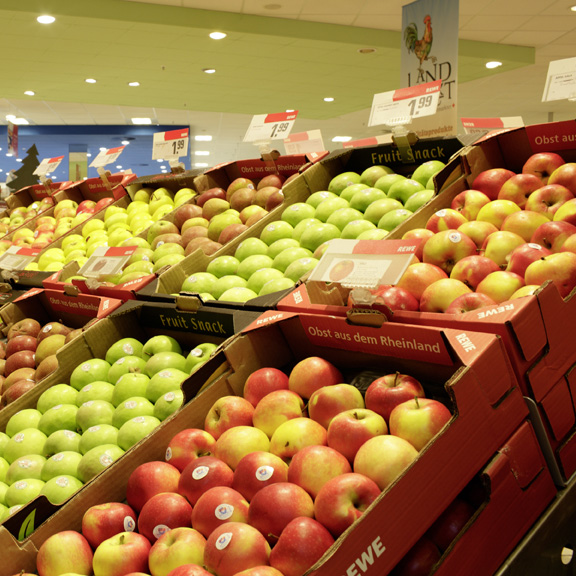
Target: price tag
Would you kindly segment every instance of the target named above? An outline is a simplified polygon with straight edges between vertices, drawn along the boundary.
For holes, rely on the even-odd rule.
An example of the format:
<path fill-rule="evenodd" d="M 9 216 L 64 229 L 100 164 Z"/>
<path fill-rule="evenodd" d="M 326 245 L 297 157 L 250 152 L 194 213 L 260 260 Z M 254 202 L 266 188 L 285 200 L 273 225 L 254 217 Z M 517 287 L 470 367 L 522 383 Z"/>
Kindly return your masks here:
<path fill-rule="evenodd" d="M 34 170 L 33 174 L 41 176 L 44 176 L 48 173 L 52 173 L 57 169 L 64 157 L 65 156 L 61 156 L 53 158 L 43 158 L 38 167 Z"/>
<path fill-rule="evenodd" d="M 0 269 L 13 270 L 22 270 L 40 254 L 40 249 L 34 249 L 26 247 L 16 246 L 10 246 L 0 257 Z"/>
<path fill-rule="evenodd" d="M 497 117 L 493 118 L 460 118 L 466 134 L 483 133 L 493 130 L 497 130 L 520 127 L 524 126 L 522 117 Z"/>
<path fill-rule="evenodd" d="M 183 129 L 181 130 L 176 130 L 159 133 L 155 133 L 153 139 L 153 144 L 152 159 L 157 160 L 167 158 L 178 158 L 187 155 L 189 142 L 189 129 Z"/>
<path fill-rule="evenodd" d="M 373 126 L 385 124 L 390 126 L 407 124 L 414 118 L 418 118 L 435 114 L 437 109 L 440 95 L 441 80 L 392 91 L 376 94 L 374 96 L 368 125 Z"/>
<path fill-rule="evenodd" d="M 343 148 L 354 148 L 370 146 L 375 146 L 384 144 L 388 144 L 392 142 L 392 134 L 386 134 L 382 135 L 379 135 L 372 137 L 357 140 L 353 140 L 343 143 Z"/>
<path fill-rule="evenodd" d="M 576 100 L 576 57 L 564 59 L 550 62 L 548 70 L 546 82 L 542 98 L 542 102 L 559 100 L 563 99 Z"/>
<path fill-rule="evenodd" d="M 324 145 L 321 132 L 320 130 L 312 130 L 307 132 L 295 133 L 284 139 L 285 150 L 287 154 L 305 154 L 324 150 Z"/>
<path fill-rule="evenodd" d="M 286 138 L 289 135 L 299 111 L 281 113 L 257 115 L 253 116 L 251 123 L 243 139 L 244 142 L 265 142 L 270 140 Z"/>
<path fill-rule="evenodd" d="M 119 274 L 134 252 L 137 248 L 136 246 L 122 247 L 117 247 L 99 246 L 80 269 L 77 274 L 90 278 L 100 278 Z"/>
<path fill-rule="evenodd" d="M 91 163 L 89 167 L 103 167 L 117 160 L 117 159 L 125 148 L 125 146 L 122 146 L 101 151 L 94 159 Z"/>

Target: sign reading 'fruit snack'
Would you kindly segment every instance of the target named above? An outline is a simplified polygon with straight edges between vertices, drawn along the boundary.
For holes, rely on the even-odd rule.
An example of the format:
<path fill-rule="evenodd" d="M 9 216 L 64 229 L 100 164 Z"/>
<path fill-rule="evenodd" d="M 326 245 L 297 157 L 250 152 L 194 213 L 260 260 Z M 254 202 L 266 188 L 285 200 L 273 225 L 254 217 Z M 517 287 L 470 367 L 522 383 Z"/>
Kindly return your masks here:
<path fill-rule="evenodd" d="M 243 140 L 245 142 L 265 142 L 276 139 L 285 139 L 290 133 L 299 111 L 270 114 L 254 115 Z"/>

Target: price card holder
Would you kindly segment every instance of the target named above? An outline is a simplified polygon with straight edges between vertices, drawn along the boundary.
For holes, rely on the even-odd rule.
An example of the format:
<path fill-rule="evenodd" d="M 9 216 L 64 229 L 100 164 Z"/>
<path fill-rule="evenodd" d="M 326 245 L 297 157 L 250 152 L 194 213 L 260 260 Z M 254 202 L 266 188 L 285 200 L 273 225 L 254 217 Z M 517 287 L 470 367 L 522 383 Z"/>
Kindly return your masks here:
<path fill-rule="evenodd" d="M 108 179 L 109 176 L 111 176 L 111 173 L 103 167 L 97 167 L 97 172 L 101 179 L 104 183 L 105 186 L 109 191 L 112 187 L 112 185 Z"/>
<path fill-rule="evenodd" d="M 154 134 L 153 139 L 153 143 L 152 160 L 161 160 L 163 159 L 174 160 L 187 155 L 189 143 L 189 128 L 184 129 L 169 131 Z"/>
<path fill-rule="evenodd" d="M 17 271 L 22 270 L 37 257 L 41 250 L 18 246 L 10 246 L 0 257 L 0 270 Z"/>
<path fill-rule="evenodd" d="M 84 276 L 89 279 L 98 280 L 102 279 L 108 276 L 113 276 L 119 274 L 134 252 L 137 248 L 136 246 L 126 247 L 117 247 L 99 246 L 94 252 L 84 265 L 78 270 L 78 275 Z"/>
<path fill-rule="evenodd" d="M 169 164 L 171 169 L 172 174 L 180 174 L 184 172 L 185 172 L 185 166 L 183 163 L 179 162 L 177 158 L 174 158 L 169 160 Z"/>

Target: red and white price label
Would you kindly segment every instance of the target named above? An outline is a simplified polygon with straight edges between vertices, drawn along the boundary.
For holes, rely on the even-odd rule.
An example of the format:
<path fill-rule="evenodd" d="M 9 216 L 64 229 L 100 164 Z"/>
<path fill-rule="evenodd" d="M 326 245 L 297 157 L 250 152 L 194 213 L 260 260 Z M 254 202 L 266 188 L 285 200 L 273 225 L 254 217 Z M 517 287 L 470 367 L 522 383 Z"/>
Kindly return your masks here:
<path fill-rule="evenodd" d="M 117 159 L 125 148 L 125 145 L 120 147 L 112 148 L 105 150 L 101 151 L 94 159 L 91 163 L 89 167 L 103 167 L 117 160 Z"/>
<path fill-rule="evenodd" d="M 40 249 L 36 249 L 19 246 L 10 246 L 0 257 L 0 269 L 13 270 L 22 270 L 37 257 L 40 252 Z"/>
<path fill-rule="evenodd" d="M 460 118 L 466 134 L 483 133 L 493 130 L 515 128 L 525 126 L 522 117 L 505 117 L 483 118 L 464 118 Z"/>
<path fill-rule="evenodd" d="M 292 134 L 284 139 L 284 145 L 287 154 L 307 154 L 307 153 L 323 151 L 325 150 L 321 132 L 320 130 L 311 130 L 311 131 L 296 133 Z"/>
<path fill-rule="evenodd" d="M 251 123 L 243 139 L 244 142 L 264 142 L 276 139 L 284 139 L 289 135 L 296 119 L 298 111 L 279 113 L 257 115 L 253 116 Z"/>
<path fill-rule="evenodd" d="M 33 174 L 41 176 L 45 176 L 46 174 L 54 172 L 57 169 L 64 157 L 62 156 L 51 158 L 43 158 L 38 167 L 34 170 Z"/>
<path fill-rule="evenodd" d="M 353 140 L 343 143 L 343 148 L 354 148 L 370 146 L 375 146 L 383 144 L 388 144 L 392 142 L 392 134 L 384 134 L 357 140 Z"/>
<path fill-rule="evenodd" d="M 414 118 L 418 118 L 435 114 L 437 110 L 440 95 L 441 80 L 420 84 L 415 86 L 377 94 L 374 95 L 368 126 L 385 125 L 395 126 L 408 123 Z"/>
<path fill-rule="evenodd" d="M 99 278 L 107 276 L 119 274 L 138 246 L 118 247 L 98 246 L 90 257 L 77 273 L 88 278 Z"/>
<path fill-rule="evenodd" d="M 157 160 L 168 158 L 178 158 L 187 155 L 189 143 L 189 129 L 186 129 L 163 132 L 154 134 L 153 141 L 152 159 Z"/>

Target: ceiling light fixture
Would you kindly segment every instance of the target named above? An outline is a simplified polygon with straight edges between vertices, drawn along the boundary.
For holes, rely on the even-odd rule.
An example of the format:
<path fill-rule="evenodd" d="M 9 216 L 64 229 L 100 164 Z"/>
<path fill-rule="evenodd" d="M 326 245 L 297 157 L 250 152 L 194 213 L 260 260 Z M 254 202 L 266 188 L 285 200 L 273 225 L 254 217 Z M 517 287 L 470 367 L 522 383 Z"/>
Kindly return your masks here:
<path fill-rule="evenodd" d="M 122 145 L 126 145 L 125 146 L 130 144 L 130 141 L 128 140 L 122 140 L 121 143 Z"/>
<path fill-rule="evenodd" d="M 25 95 L 30 96 L 34 96 L 35 94 L 35 92 L 30 90 L 28 90 L 24 92 Z"/>
<path fill-rule="evenodd" d="M 101 152 L 103 152 L 107 150 L 108 149 L 104 147 L 100 147 L 99 150 Z"/>
<path fill-rule="evenodd" d="M 502 66 L 502 62 L 498 61 L 490 61 L 485 64 L 486 68 L 491 69 L 497 68 L 501 66 Z"/>
<path fill-rule="evenodd" d="M 212 136 L 210 135 L 197 135 L 194 137 L 195 141 L 212 141 Z"/>
<path fill-rule="evenodd" d="M 118 165 L 115 167 L 119 170 L 123 169 L 122 168 L 122 165 Z"/>
<path fill-rule="evenodd" d="M 217 71 L 215 69 L 211 68 L 206 68 L 202 69 L 203 72 L 209 74 L 213 74 Z"/>
<path fill-rule="evenodd" d="M 41 23 L 42 24 L 50 24 L 54 22 L 55 22 L 55 17 L 48 15 L 42 15 L 38 17 L 37 18 L 37 22 Z"/>
<path fill-rule="evenodd" d="M 332 97 L 325 97 L 324 100 L 326 102 L 333 102 L 335 99 Z"/>
<path fill-rule="evenodd" d="M 6 152 L 6 156 L 8 157 L 12 157 L 13 155 L 13 154 L 8 152 L 7 154 Z"/>
<path fill-rule="evenodd" d="M 140 86 L 140 83 L 136 81 L 132 81 L 134 82 L 128 82 L 128 85 L 131 87 L 136 87 Z"/>
<path fill-rule="evenodd" d="M 220 32 L 213 32 L 209 34 L 210 38 L 214 39 L 215 40 L 219 40 L 224 39 L 227 35 L 226 33 Z"/>
<path fill-rule="evenodd" d="M 157 162 L 160 163 L 164 162 L 164 160 L 162 159 L 157 159 Z"/>
<path fill-rule="evenodd" d="M 29 123 L 27 119 L 19 117 L 15 117 L 17 116 L 10 114 L 5 116 L 6 120 L 10 122 L 15 125 L 28 125 Z"/>
<path fill-rule="evenodd" d="M 87 78 L 86 80 L 85 78 L 85 82 L 91 84 L 93 84 L 97 82 L 96 79 L 91 78 Z"/>
<path fill-rule="evenodd" d="M 349 136 L 334 136 L 336 137 L 332 138 L 332 142 L 347 142 L 351 140 L 353 138 Z"/>
<path fill-rule="evenodd" d="M 574 5 L 570 7 L 570 9 L 571 11 L 576 12 L 576 5 Z"/>
<path fill-rule="evenodd" d="M 209 156 L 211 152 L 207 151 L 198 150 L 193 153 L 197 156 Z"/>
<path fill-rule="evenodd" d="M 285 111 L 286 113 L 290 113 L 296 111 L 293 109 L 286 109 Z"/>
<path fill-rule="evenodd" d="M 376 49 L 374 48 L 362 48 L 357 51 L 361 54 L 368 54 L 376 52 Z"/>
<path fill-rule="evenodd" d="M 132 123 L 136 125 L 151 125 L 153 121 L 149 118 L 131 118 Z"/>
<path fill-rule="evenodd" d="M 86 156 L 88 157 L 92 157 L 92 154 L 91 153 L 87 153 Z"/>

